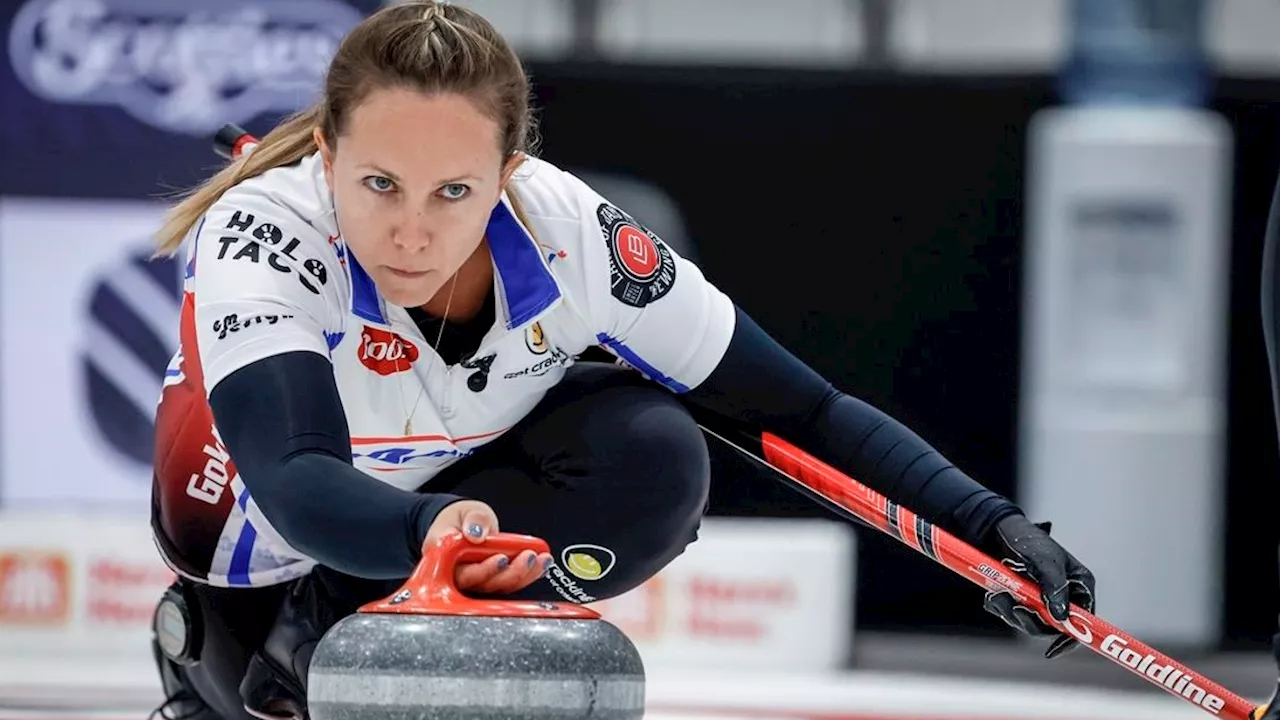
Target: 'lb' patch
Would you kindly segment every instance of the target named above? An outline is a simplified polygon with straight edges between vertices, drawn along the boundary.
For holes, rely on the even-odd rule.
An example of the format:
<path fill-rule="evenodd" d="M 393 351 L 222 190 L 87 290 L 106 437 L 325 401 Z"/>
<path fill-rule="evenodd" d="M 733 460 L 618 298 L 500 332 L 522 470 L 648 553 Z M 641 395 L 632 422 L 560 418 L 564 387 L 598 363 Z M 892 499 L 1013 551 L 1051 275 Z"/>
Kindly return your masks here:
<path fill-rule="evenodd" d="M 621 210 L 607 203 L 599 205 L 597 213 L 609 254 L 612 295 L 624 304 L 640 308 L 665 296 L 675 283 L 676 271 L 674 258 L 670 250 L 660 238 Z"/>

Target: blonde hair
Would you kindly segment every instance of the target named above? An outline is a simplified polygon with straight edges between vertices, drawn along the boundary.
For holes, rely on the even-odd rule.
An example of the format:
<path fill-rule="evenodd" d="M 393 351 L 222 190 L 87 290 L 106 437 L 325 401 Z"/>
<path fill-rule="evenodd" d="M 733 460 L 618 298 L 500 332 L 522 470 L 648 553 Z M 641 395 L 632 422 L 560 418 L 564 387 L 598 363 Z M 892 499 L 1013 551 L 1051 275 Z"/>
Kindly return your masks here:
<path fill-rule="evenodd" d="M 529 82 L 521 61 L 500 33 L 482 16 L 461 6 L 430 0 L 414 0 L 382 9 L 362 21 L 342 40 L 328 68 L 322 100 L 290 117 L 264 136 L 251 152 L 234 161 L 188 193 L 167 215 L 156 237 L 158 255 L 174 255 L 196 223 L 221 196 L 237 184 L 276 168 L 294 164 L 318 150 L 312 133 L 319 127 L 326 143 L 335 149 L 351 112 L 374 90 L 396 86 L 431 93 L 451 92 L 465 95 L 502 128 L 501 140 L 504 160 L 516 152 L 530 152 L 532 129 Z M 510 193 L 517 215 L 524 221 L 522 208 Z"/>

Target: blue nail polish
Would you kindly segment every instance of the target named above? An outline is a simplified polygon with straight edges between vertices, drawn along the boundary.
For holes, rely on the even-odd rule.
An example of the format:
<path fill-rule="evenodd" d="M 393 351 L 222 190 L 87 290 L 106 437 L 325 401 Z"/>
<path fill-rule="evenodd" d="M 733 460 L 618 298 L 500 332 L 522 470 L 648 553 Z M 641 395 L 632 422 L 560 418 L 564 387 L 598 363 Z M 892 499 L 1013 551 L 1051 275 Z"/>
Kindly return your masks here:
<path fill-rule="evenodd" d="M 549 557 L 543 562 L 543 571 L 549 570 L 553 562 L 553 558 Z"/>
<path fill-rule="evenodd" d="M 473 523 L 467 527 L 467 533 L 473 537 L 480 537 L 483 533 L 483 528 L 479 524 Z"/>
<path fill-rule="evenodd" d="M 506 568 L 510 564 L 510 559 L 504 555 L 500 555 L 497 563 L 499 568 L 502 569 Z"/>
<path fill-rule="evenodd" d="M 533 568 L 537 561 L 537 555 L 530 555 L 528 559 L 528 567 Z"/>

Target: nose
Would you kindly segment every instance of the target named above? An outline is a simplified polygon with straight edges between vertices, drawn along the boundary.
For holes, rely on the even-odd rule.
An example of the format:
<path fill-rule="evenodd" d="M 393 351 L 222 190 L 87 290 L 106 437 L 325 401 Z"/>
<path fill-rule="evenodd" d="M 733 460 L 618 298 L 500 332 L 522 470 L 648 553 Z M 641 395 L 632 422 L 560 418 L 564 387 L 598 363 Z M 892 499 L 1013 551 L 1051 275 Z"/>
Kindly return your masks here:
<path fill-rule="evenodd" d="M 431 244 L 432 232 L 429 220 L 424 210 L 414 208 L 405 211 L 392 234 L 393 242 L 398 249 L 410 253 L 416 253 L 424 250 Z"/>

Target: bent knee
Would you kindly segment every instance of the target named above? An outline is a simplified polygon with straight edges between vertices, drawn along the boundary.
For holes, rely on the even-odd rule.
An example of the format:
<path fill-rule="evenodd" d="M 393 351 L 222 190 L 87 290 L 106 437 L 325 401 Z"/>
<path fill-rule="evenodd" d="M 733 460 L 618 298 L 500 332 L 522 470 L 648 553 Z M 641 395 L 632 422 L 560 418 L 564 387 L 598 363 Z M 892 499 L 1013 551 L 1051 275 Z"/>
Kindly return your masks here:
<path fill-rule="evenodd" d="M 706 505 L 710 484 L 710 460 L 706 439 L 689 411 L 670 392 L 654 387 L 622 387 L 611 392 L 617 396 L 612 411 L 593 419 L 592 426 L 583 436 L 588 454 L 609 467 L 600 469 L 620 480 L 621 492 L 635 501 L 634 507 L 660 509 L 672 518 L 683 517 L 686 525 L 696 523 Z"/>
<path fill-rule="evenodd" d="M 621 494 L 626 511 L 633 518 L 630 523 L 636 548 L 650 558 L 650 565 L 642 574 L 655 572 L 679 555 L 695 539 L 709 500 L 711 467 L 706 438 L 688 410 L 672 394 L 660 389 L 645 388 L 640 391 L 653 394 L 638 413 L 626 420 L 627 433 L 611 438 L 611 444 L 629 444 L 629 452 L 620 452 L 618 457 L 625 457 L 628 466 L 616 470 L 627 482 Z"/>

